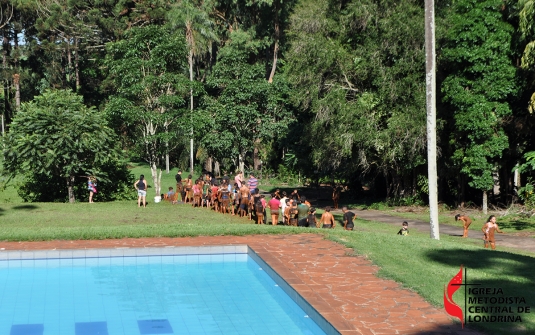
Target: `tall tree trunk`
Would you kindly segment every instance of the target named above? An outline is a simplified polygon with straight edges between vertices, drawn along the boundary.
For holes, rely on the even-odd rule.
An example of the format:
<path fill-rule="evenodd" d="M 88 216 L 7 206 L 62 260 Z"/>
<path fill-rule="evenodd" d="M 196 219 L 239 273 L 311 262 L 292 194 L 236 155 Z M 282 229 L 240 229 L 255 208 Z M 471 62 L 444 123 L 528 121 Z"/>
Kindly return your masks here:
<path fill-rule="evenodd" d="M 79 68 L 79 64 L 80 58 L 79 60 L 79 55 L 78 38 L 76 38 L 74 39 L 75 47 L 75 64 L 74 62 L 75 69 L 76 89 L 77 94 L 80 90 L 81 88 L 80 77 Z"/>
<path fill-rule="evenodd" d="M 170 171 L 169 151 L 169 144 L 166 140 L 165 144 L 166 148 L 165 160 L 166 166 L 166 173 L 168 174 Z"/>
<path fill-rule="evenodd" d="M 261 164 L 261 158 L 260 160 L 259 150 L 258 145 L 259 147 L 261 140 L 256 138 L 253 153 L 253 169 L 256 171 L 260 170 Z"/>
<path fill-rule="evenodd" d="M 388 172 L 386 172 L 384 173 L 386 188 L 386 199 L 388 200 L 390 197 L 391 189 L 391 185 L 389 181 L 388 174 Z"/>
<path fill-rule="evenodd" d="M 436 57 L 435 44 L 435 25 L 434 0 L 425 0 L 425 41 L 426 63 L 426 99 L 427 121 L 427 150 L 429 190 L 430 224 L 430 236 L 434 239 L 440 239 L 439 232 L 438 209 L 437 163 L 436 154 L 437 145 L 436 134 L 436 68 L 435 61 Z"/>
<path fill-rule="evenodd" d="M 501 191 L 500 177 L 499 170 L 496 166 L 495 169 L 492 173 L 493 180 L 494 184 L 493 189 L 493 195 L 495 196 L 500 195 Z"/>
<path fill-rule="evenodd" d="M 161 182 L 162 170 L 157 168 L 156 164 L 153 161 L 150 165 L 151 169 L 151 175 L 154 185 L 155 193 L 156 197 L 161 195 Z"/>
<path fill-rule="evenodd" d="M 280 32 L 279 13 L 279 0 L 275 0 L 274 3 L 274 9 L 275 13 L 274 18 L 274 37 L 275 43 L 274 41 L 273 62 L 271 72 L 268 81 L 270 83 L 272 83 L 275 73 L 277 64 L 279 47 Z"/>
<path fill-rule="evenodd" d="M 244 167 L 244 159 L 245 153 L 240 153 L 238 157 L 238 167 L 239 171 L 240 171 L 244 172 L 245 175 Z"/>
<path fill-rule="evenodd" d="M 15 98 L 16 110 L 19 110 L 20 108 L 21 101 L 20 98 L 20 75 L 16 73 L 14 74 L 13 75 L 13 83 L 15 87 Z"/>
<path fill-rule="evenodd" d="M 190 119 L 191 126 L 190 131 L 191 131 L 190 146 L 190 173 L 193 177 L 193 168 L 194 170 L 193 163 L 193 149 L 194 145 L 193 140 L 193 90 L 194 89 L 190 88 L 190 112 L 191 110 Z M 190 50 L 188 58 L 189 65 L 190 79 L 191 85 L 193 82 L 193 50 Z"/>
<path fill-rule="evenodd" d="M 66 77 L 67 85 L 72 88 L 73 77 L 72 74 L 73 71 L 71 50 L 70 43 L 70 38 L 65 38 L 66 46 L 66 51 L 68 66 L 67 64 Z"/>
<path fill-rule="evenodd" d="M 70 175 L 72 176 L 67 177 L 67 183 L 68 191 L 69 203 L 75 203 L 75 198 L 74 191 L 73 187 L 74 187 L 75 176 L 74 175 Z"/>
<path fill-rule="evenodd" d="M 214 175 L 221 176 L 220 165 L 218 161 L 216 160 L 214 163 Z"/>
<path fill-rule="evenodd" d="M 487 191 L 483 191 L 482 206 L 483 214 L 485 214 L 486 215 L 488 211 L 488 200 Z"/>
<path fill-rule="evenodd" d="M 167 119 L 164 125 L 165 131 L 165 154 L 166 173 L 169 174 L 170 170 L 169 151 L 169 146 L 168 133 L 169 135 L 168 128 L 169 123 L 168 125 Z"/>
<path fill-rule="evenodd" d="M 211 157 L 212 156 L 208 157 L 205 163 L 205 170 L 209 172 L 212 172 L 213 170 L 212 166 L 213 162 L 213 158 Z"/>
<path fill-rule="evenodd" d="M 514 171 L 514 175 L 513 180 L 514 178 L 513 184 L 516 192 L 521 186 L 521 178 L 520 173 L 518 169 L 519 165 L 519 163 L 516 164 L 516 168 Z"/>
<path fill-rule="evenodd" d="M 9 100 L 9 81 L 7 72 L 9 67 L 8 60 L 8 56 L 10 45 L 8 35 L 8 29 L 4 27 L 3 32 L 3 43 L 2 47 L 3 65 L 3 82 L 4 104 L 4 112 L 6 124 L 10 123 L 12 118 L 10 105 Z"/>
<path fill-rule="evenodd" d="M 21 101 L 20 98 L 20 75 L 18 72 L 20 71 L 19 66 L 19 61 L 18 56 L 16 56 L 14 58 L 14 71 L 17 72 L 13 74 L 13 81 L 15 88 L 15 105 L 17 112 L 20 108 Z M 15 50 L 17 51 L 13 54 L 18 55 L 19 43 L 18 35 L 19 31 L 16 29 L 14 29 L 13 41 Z"/>

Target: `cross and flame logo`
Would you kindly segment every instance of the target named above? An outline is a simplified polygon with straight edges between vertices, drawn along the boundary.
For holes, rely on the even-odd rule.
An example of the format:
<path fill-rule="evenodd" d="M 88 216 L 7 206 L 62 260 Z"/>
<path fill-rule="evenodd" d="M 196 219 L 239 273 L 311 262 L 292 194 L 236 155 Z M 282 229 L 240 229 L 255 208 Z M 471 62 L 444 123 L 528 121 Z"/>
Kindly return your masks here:
<path fill-rule="evenodd" d="M 462 328 L 464 328 L 464 321 L 463 312 L 460 306 L 454 302 L 452 297 L 455 292 L 461 287 L 463 279 L 463 265 L 460 266 L 460 271 L 452 278 L 444 289 L 444 306 L 447 313 L 452 316 L 458 318 L 461 322 Z"/>

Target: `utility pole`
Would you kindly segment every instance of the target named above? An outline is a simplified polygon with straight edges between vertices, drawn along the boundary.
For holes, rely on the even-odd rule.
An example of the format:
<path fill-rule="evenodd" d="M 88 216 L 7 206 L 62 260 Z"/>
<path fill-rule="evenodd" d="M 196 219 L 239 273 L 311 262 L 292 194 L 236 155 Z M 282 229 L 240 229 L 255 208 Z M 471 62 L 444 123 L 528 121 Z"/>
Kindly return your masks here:
<path fill-rule="evenodd" d="M 436 66 L 435 62 L 436 58 L 435 43 L 435 29 L 434 0 L 425 0 L 425 43 L 426 65 L 426 100 L 427 122 L 427 150 L 429 197 L 430 219 L 430 237 L 439 240 L 438 201 L 437 170 L 436 149 L 437 149 L 436 130 Z"/>

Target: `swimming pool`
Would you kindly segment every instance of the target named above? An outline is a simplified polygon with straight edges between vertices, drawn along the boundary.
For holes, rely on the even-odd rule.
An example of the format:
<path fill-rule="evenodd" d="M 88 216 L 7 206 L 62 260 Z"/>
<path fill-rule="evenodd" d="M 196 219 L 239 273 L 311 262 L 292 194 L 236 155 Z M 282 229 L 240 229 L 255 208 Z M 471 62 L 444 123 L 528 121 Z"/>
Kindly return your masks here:
<path fill-rule="evenodd" d="M 325 329 L 325 322 L 310 306 L 288 296 L 289 286 L 269 268 L 254 252 L 245 246 L 224 246 L 220 247 L 119 249 L 24 252 L 9 252 L 0 254 L 0 334 L 21 335 L 67 335 L 204 334 L 318 334 L 333 333 L 333 329 Z"/>

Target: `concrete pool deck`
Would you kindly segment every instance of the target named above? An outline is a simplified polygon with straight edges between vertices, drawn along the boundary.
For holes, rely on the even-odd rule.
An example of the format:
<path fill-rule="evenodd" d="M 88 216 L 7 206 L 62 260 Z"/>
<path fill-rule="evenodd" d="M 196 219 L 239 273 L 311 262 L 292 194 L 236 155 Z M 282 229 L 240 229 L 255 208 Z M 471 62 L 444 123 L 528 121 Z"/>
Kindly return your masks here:
<path fill-rule="evenodd" d="M 434 307 L 425 301 L 416 293 L 402 287 L 394 281 L 380 278 L 376 276 L 379 269 L 363 256 L 353 256 L 353 250 L 314 234 L 300 234 L 296 235 L 261 235 L 170 238 L 133 238 L 110 240 L 88 240 L 32 242 L 0 242 L 0 247 L 7 251 L 20 250 L 92 249 L 111 248 L 143 248 L 148 247 L 241 245 L 246 244 L 256 251 L 258 255 L 282 277 L 342 334 L 368 335 L 389 334 L 456 334 L 473 335 L 481 333 L 461 328 L 460 324 L 454 322 L 443 309 Z"/>

